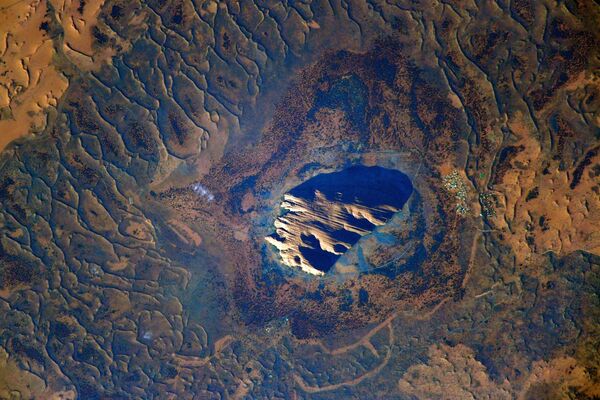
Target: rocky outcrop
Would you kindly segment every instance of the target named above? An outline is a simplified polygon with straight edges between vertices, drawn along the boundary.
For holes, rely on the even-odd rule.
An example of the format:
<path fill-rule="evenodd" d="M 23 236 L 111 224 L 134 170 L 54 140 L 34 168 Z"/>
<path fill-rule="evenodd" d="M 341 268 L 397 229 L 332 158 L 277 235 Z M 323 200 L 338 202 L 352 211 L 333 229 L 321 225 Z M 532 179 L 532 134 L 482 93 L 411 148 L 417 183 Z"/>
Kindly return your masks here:
<path fill-rule="evenodd" d="M 267 241 L 278 249 L 283 263 L 291 267 L 299 268 L 308 273 L 316 275 L 323 275 L 334 265 L 338 258 L 354 245 L 361 237 L 370 233 L 377 227 L 385 224 L 396 212 L 400 210 L 412 192 L 412 186 L 407 176 L 398 171 L 375 167 L 356 166 L 337 173 L 320 175 L 304 183 L 285 195 L 281 207 L 285 212 L 273 222 L 277 232 L 267 237 Z"/>

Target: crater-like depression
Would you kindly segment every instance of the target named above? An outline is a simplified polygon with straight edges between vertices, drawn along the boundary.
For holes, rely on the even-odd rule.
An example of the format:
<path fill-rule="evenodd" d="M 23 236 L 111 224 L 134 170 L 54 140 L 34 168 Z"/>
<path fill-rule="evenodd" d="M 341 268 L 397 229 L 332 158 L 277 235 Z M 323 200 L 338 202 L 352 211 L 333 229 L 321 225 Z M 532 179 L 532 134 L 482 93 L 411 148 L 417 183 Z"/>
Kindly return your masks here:
<path fill-rule="evenodd" d="M 413 186 L 408 176 L 400 171 L 376 166 L 359 166 L 350 167 L 338 172 L 320 174 L 302 183 L 285 194 L 281 204 L 282 214 L 274 220 L 275 233 L 267 237 L 267 241 L 277 248 L 284 264 L 294 268 L 299 268 L 308 273 L 316 275 L 324 275 L 332 268 L 338 259 L 364 236 L 370 233 L 379 226 L 386 224 L 404 205 L 413 192 Z"/>

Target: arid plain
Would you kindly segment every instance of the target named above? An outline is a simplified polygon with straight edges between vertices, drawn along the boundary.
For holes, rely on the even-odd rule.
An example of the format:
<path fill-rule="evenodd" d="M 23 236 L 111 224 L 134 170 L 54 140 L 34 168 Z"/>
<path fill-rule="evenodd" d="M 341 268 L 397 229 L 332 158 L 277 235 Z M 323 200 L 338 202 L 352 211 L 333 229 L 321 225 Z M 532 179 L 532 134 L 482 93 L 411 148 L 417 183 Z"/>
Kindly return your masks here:
<path fill-rule="evenodd" d="M 243 0 L 0 0 L 0 398 L 17 399 L 582 399 L 600 399 L 600 28 L 600 5 L 594 0 L 433 1 L 323 0 L 286 2 Z"/>

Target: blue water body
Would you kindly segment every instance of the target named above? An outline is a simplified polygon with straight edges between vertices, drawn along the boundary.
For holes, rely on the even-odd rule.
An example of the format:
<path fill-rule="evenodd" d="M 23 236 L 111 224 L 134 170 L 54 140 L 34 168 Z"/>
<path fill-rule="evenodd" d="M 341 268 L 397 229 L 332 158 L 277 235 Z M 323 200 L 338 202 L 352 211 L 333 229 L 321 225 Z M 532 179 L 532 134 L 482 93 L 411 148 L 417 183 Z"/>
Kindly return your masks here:
<path fill-rule="evenodd" d="M 413 188 L 410 178 L 400 171 L 376 166 L 368 166 L 356 165 L 337 172 L 317 175 L 294 188 L 289 192 L 293 195 L 313 201 L 316 189 L 325 195 L 329 199 L 350 203 L 358 201 L 363 204 L 370 206 L 384 205 L 390 205 L 400 209 L 412 194 Z"/>

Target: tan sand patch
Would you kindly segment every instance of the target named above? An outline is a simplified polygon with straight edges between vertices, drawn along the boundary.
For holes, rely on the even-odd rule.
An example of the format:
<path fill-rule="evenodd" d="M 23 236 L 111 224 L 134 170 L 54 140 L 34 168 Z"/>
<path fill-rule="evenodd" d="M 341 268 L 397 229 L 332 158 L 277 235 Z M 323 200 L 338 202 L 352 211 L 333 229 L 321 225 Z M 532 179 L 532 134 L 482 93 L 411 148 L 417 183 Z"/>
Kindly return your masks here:
<path fill-rule="evenodd" d="M 51 39 L 42 27 L 46 19 L 47 6 L 45 1 L 35 0 L 33 1 L 12 2 L 6 1 L 0 2 L 0 116 L 0 151 L 15 139 L 44 129 L 46 125 L 46 112 L 49 107 L 55 107 L 68 85 L 68 80 L 51 64 L 56 53 Z"/>

